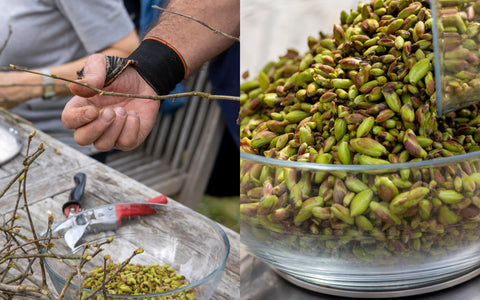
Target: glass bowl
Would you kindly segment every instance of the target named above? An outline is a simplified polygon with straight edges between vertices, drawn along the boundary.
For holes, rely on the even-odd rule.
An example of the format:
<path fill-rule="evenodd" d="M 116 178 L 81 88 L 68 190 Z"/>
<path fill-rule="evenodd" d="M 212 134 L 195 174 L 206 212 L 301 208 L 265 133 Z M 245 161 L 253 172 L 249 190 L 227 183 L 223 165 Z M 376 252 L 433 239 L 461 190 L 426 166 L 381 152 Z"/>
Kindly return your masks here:
<path fill-rule="evenodd" d="M 240 188 L 241 192 L 241 241 L 254 256 L 270 265 L 292 282 L 301 282 L 318 291 L 343 295 L 368 296 L 406 295 L 422 293 L 422 289 L 434 286 L 438 289 L 450 286 L 441 284 L 459 278 L 466 278 L 480 268 L 480 151 L 430 160 L 392 164 L 370 165 L 352 165 L 326 164 L 274 159 L 241 152 Z"/>
<path fill-rule="evenodd" d="M 173 268 L 176 274 L 183 275 L 190 284 L 173 290 L 153 294 L 139 295 L 125 295 L 107 294 L 108 299 L 210 299 L 221 279 L 229 252 L 229 241 L 223 230 L 213 221 L 195 211 L 172 204 L 133 203 L 139 206 L 146 206 L 155 209 L 156 213 L 122 220 L 121 225 L 117 230 L 103 231 L 93 233 L 87 232 L 78 243 L 73 255 L 78 258 L 83 256 L 85 244 L 91 245 L 86 253 L 93 253 L 99 244 L 103 250 L 98 254 L 89 259 L 82 269 L 86 271 L 85 275 L 97 266 L 104 266 L 104 255 L 110 255 L 114 264 L 124 262 L 139 247 L 143 248 L 143 253 L 135 255 L 130 262 L 144 266 L 150 266 L 156 264 L 161 266 L 165 264 Z M 70 274 L 75 270 L 70 265 L 74 262 L 78 267 L 80 260 L 59 259 L 54 257 L 49 257 L 44 259 L 48 273 L 56 289 L 60 294 L 64 287 Z M 66 299 L 76 299 L 80 292 L 86 297 L 91 294 L 91 290 L 79 288 L 85 279 L 81 276 L 74 276 L 65 293 Z M 72 255 L 72 251 L 67 245 L 62 234 L 59 239 L 52 239 L 54 246 L 50 251 L 60 255 Z M 104 294 L 100 291 L 96 296 L 103 300 Z M 112 236 L 114 241 L 100 245 L 107 241 Z M 54 227 L 62 226 L 68 219 Z M 85 210 L 80 214 L 87 214 L 89 210 Z"/>
<path fill-rule="evenodd" d="M 480 7 L 476 1 L 418 1 L 375 0 L 359 2 L 356 8 L 339 12 L 337 22 L 328 25 L 331 30 L 307 37 L 307 52 L 288 49 L 278 59 L 267 62 L 253 78 L 241 84 L 239 124 L 241 157 L 240 181 L 241 240 L 252 254 L 273 266 L 279 273 L 292 282 L 324 293 L 369 298 L 411 295 L 448 287 L 480 273 L 480 245 L 478 241 L 480 218 L 480 106 L 467 100 L 478 100 L 477 85 L 480 62 L 478 48 Z M 444 114 L 448 107 L 437 110 L 437 101 L 456 102 L 451 96 L 471 106 Z M 265 33 L 269 36 L 278 29 L 277 22 L 270 21 Z M 314 30 L 299 26 L 300 31 Z M 324 20 L 319 18 L 319 29 Z"/>

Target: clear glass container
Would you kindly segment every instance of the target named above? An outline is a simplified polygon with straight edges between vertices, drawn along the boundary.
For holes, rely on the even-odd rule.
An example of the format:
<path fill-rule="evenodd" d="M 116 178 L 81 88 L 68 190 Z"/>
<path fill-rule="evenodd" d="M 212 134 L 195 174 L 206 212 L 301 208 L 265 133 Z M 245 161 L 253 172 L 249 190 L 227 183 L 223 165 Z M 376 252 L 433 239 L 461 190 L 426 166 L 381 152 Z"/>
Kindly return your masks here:
<path fill-rule="evenodd" d="M 241 240 L 246 246 L 248 251 L 280 272 L 300 281 L 337 290 L 373 293 L 409 291 L 443 283 L 476 271 L 480 266 L 480 151 L 432 160 L 393 164 L 371 165 L 346 165 L 324 164 L 273 159 L 241 152 L 240 188 L 241 192 Z"/>
<path fill-rule="evenodd" d="M 82 267 L 86 274 L 74 276 L 65 293 L 65 299 L 77 299 L 79 292 L 84 298 L 93 292 L 85 288 L 80 288 L 84 280 L 83 276 L 87 274 L 97 266 L 104 266 L 104 255 L 109 254 L 113 263 L 122 263 L 140 246 L 144 252 L 134 256 L 131 263 L 149 266 L 156 264 L 161 266 L 165 264 L 173 268 L 176 273 L 184 276 L 190 284 L 173 290 L 151 294 L 131 295 L 107 294 L 108 299 L 189 299 L 205 300 L 211 298 L 222 276 L 230 248 L 228 238 L 220 226 L 206 217 L 192 210 L 172 204 L 133 203 L 138 206 L 147 206 L 155 209 L 157 213 L 139 217 L 132 217 L 122 221 L 122 225 L 117 230 L 85 234 L 80 241 L 79 245 L 86 244 L 103 243 L 112 236 L 114 241 L 102 245 L 103 251 L 96 255 Z M 59 295 L 66 284 L 67 279 L 74 269 L 69 266 L 73 263 L 79 264 L 80 259 L 62 261 L 55 257 L 46 257 L 44 261 L 49 275 Z M 51 251 L 61 255 L 74 255 L 83 256 L 83 246 L 78 247 L 77 252 L 73 253 L 62 237 L 51 240 L 55 246 Z M 101 291 L 96 294 L 93 299 L 105 299 Z M 96 247 L 91 246 L 86 253 L 92 253 Z"/>
<path fill-rule="evenodd" d="M 472 103 L 476 95 L 477 51 L 477 1 L 454 1 L 375 0 L 359 2 L 354 10 L 345 5 L 336 24 L 328 24 L 332 30 L 307 38 L 308 52 L 287 50 L 285 55 L 265 65 L 253 79 L 242 83 L 240 100 L 241 156 L 240 164 L 241 238 L 248 251 L 293 282 L 338 291 L 344 295 L 383 297 L 423 293 L 457 284 L 480 273 L 480 113 L 478 104 L 444 115 L 448 110 Z M 465 61 L 471 64 L 470 69 L 452 71 L 457 63 L 465 68 Z M 276 32 L 275 22 L 265 32 Z M 466 57 L 457 57 L 459 47 Z"/>

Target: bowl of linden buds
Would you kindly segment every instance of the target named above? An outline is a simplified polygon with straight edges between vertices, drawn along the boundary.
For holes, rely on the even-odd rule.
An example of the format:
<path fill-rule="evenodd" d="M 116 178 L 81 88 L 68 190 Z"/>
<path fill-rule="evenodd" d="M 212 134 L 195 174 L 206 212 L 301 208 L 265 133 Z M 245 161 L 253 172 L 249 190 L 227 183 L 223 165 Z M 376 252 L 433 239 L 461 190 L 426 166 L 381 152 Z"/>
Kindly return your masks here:
<path fill-rule="evenodd" d="M 229 241 L 221 227 L 211 220 L 191 210 L 172 204 L 144 203 L 125 204 L 137 210 L 137 216 L 123 216 L 121 223 L 113 226 L 103 219 L 105 214 L 98 214 L 102 207 L 84 211 L 64 221 L 53 228 L 48 242 L 51 247 L 46 247 L 44 263 L 57 292 L 65 299 L 209 299 L 214 292 L 221 278 L 229 251 Z"/>
<path fill-rule="evenodd" d="M 250 253 L 270 265 L 284 278 L 295 284 L 319 292 L 350 297 L 371 298 L 406 296 L 430 292 L 458 284 L 480 274 L 480 105 L 466 100 L 478 100 L 480 58 L 479 54 L 480 6 L 478 1 L 373 0 L 360 2 L 356 8 L 342 11 L 332 31 L 309 37 L 307 52 L 287 50 L 277 60 L 267 63 L 255 77 L 241 84 L 240 107 L 240 204 L 242 241 Z M 441 97 L 449 103 L 458 97 L 471 105 L 466 107 L 452 106 L 454 110 L 440 113 L 436 103 Z M 443 32 L 435 38 L 436 28 Z"/>

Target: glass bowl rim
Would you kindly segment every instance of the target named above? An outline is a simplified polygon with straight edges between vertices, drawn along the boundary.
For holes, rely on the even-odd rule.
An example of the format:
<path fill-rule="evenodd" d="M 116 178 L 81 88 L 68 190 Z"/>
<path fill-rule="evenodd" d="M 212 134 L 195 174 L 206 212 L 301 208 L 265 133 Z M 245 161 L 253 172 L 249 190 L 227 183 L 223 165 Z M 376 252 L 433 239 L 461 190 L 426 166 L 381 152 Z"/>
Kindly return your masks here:
<path fill-rule="evenodd" d="M 139 298 L 159 296 L 163 296 L 180 292 L 187 289 L 191 289 L 201 285 L 223 270 L 230 253 L 230 242 L 225 232 L 218 223 L 195 211 L 179 205 L 170 203 L 166 204 L 162 203 L 136 202 L 124 202 L 120 203 L 114 203 L 115 205 L 132 204 L 150 205 L 168 207 L 167 210 L 174 206 L 174 209 L 185 210 L 204 219 L 208 223 L 213 225 L 213 227 L 218 229 L 220 234 L 221 239 L 225 248 L 225 255 L 221 262 L 212 272 L 200 279 L 186 286 L 172 290 L 158 293 L 135 295 L 131 295 L 105 294 L 108 296 L 118 298 Z M 60 275 L 50 266 L 46 257 L 41 257 L 50 275 L 54 275 L 55 278 L 59 279 L 60 283 L 66 284 L 66 279 Z M 81 288 L 76 284 L 72 282 L 68 285 L 77 289 Z M 96 207 L 83 210 L 82 212 L 110 205 L 103 205 Z M 65 219 L 54 227 L 52 231 L 58 226 L 69 220 Z M 82 290 L 92 293 L 94 291 L 83 287 Z M 45 248 L 42 251 L 43 254 L 45 252 Z"/>
<path fill-rule="evenodd" d="M 326 164 L 310 162 L 302 162 L 272 158 L 240 151 L 240 158 L 258 163 L 279 167 L 283 167 L 319 171 L 349 171 L 353 172 L 372 171 L 395 171 L 399 169 L 410 168 L 419 168 L 426 167 L 430 168 L 435 167 L 439 167 L 445 164 L 458 163 L 475 158 L 480 159 L 480 150 L 467 153 L 446 157 L 417 161 L 401 163 L 376 164 L 364 165 L 359 164 L 355 165 L 351 164 L 350 165 L 338 164 Z"/>

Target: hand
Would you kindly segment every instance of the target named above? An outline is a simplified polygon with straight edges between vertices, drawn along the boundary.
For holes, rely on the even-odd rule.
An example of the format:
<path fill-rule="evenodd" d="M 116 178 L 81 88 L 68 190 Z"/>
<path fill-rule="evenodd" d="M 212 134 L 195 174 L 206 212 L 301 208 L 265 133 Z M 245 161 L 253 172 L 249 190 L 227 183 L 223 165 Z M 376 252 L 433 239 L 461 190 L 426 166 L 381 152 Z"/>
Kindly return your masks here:
<path fill-rule="evenodd" d="M 32 74 L 20 72 L 0 72 L 0 106 L 8 109 L 16 106 L 24 102 L 33 98 L 41 97 L 43 93 L 42 78 L 39 76 Z"/>
<path fill-rule="evenodd" d="M 79 145 L 85 146 L 93 143 L 96 148 L 101 151 L 107 151 L 112 148 L 125 151 L 131 150 L 139 146 L 145 139 L 153 127 L 160 107 L 160 102 L 155 100 L 108 96 L 101 96 L 91 89 L 73 83 L 70 88 L 75 95 L 66 105 L 62 114 L 62 122 L 68 129 L 75 129 L 74 138 Z M 156 95 L 154 91 L 132 67 L 128 67 L 113 83 L 103 90 L 107 91 L 141 95 Z M 95 54 L 88 57 L 84 70 L 85 78 L 79 81 L 98 88 L 103 89 L 106 72 L 106 60 L 104 55 Z"/>

